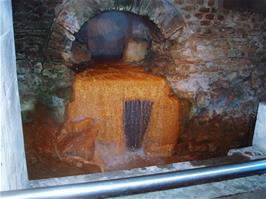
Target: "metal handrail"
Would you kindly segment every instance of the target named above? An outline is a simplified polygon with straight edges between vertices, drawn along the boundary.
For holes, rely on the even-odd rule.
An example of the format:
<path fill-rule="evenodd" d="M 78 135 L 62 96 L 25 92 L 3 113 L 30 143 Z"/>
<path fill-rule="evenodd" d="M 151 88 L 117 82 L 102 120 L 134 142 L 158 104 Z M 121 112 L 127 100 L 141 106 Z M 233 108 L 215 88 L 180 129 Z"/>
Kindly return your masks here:
<path fill-rule="evenodd" d="M 196 184 L 206 183 L 216 181 L 221 181 L 221 180 L 234 178 L 266 172 L 266 158 L 261 160 L 252 161 L 241 163 L 206 167 L 186 170 L 141 176 L 117 179 L 74 184 L 40 188 L 20 190 L 1 192 L 0 195 L 3 199 L 11 199 L 25 198 L 30 199 L 35 198 L 40 198 L 44 199 L 51 198 L 71 198 L 84 197 L 89 198 L 125 195 L 140 193 L 151 191 L 161 190 L 186 186 Z"/>

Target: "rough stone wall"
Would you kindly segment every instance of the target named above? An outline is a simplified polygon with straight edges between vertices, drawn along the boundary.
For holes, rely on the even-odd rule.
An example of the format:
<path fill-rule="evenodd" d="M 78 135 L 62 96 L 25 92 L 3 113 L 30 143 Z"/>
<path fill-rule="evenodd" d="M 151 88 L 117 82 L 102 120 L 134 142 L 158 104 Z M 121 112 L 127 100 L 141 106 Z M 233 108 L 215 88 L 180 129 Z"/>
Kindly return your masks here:
<path fill-rule="evenodd" d="M 186 26 L 175 34 L 174 40 L 168 40 L 164 43 L 153 45 L 154 51 L 147 63 L 153 67 L 147 68 L 155 74 L 162 75 L 167 79 L 175 94 L 181 98 L 189 100 L 190 110 L 181 140 L 177 148 L 177 152 L 191 154 L 209 152 L 224 154 L 227 149 L 249 144 L 258 103 L 266 100 L 266 26 L 265 13 L 255 10 L 223 9 L 223 0 L 171 0 L 183 17 Z M 55 5 L 61 1 L 46 0 L 40 1 L 20 1 L 14 1 L 14 10 L 18 71 L 22 96 L 26 93 L 37 95 L 43 100 L 48 96 L 55 95 L 47 100 L 56 106 L 62 105 L 62 97 L 54 94 L 52 88 L 57 87 L 68 87 L 70 78 L 68 69 L 64 65 L 62 59 L 49 59 L 49 63 L 45 63 L 44 55 L 51 32 L 49 31 L 52 24 L 55 11 Z M 53 56 L 58 49 L 68 47 L 69 42 L 58 32 L 52 36 L 58 38 L 56 44 L 50 52 Z M 69 22 L 77 16 L 69 14 Z M 161 10 L 153 9 L 155 14 Z M 63 7 L 57 5 L 57 11 Z M 81 3 L 79 9 L 84 10 Z M 53 60 L 57 63 L 53 68 Z M 62 29 L 62 26 L 58 26 L 58 30 Z M 32 19 L 36 19 L 35 23 Z M 32 90 L 31 85 L 34 85 Z"/>
<path fill-rule="evenodd" d="M 14 24 L 15 41 L 17 65 L 17 69 L 22 110 L 33 110 L 36 99 L 37 98 L 41 99 L 44 103 L 48 101 L 47 97 L 53 90 L 53 85 L 49 83 L 52 77 L 57 77 L 60 73 L 52 74 L 48 73 L 48 71 L 44 70 L 45 60 L 45 53 L 49 39 L 51 30 L 55 15 L 55 8 L 57 4 L 62 2 L 62 0 L 16 0 L 12 1 Z"/>
<path fill-rule="evenodd" d="M 190 101 L 192 109 L 181 139 L 185 144 L 179 144 L 178 151 L 205 152 L 221 152 L 222 155 L 229 147 L 237 147 L 249 144 L 251 138 L 254 125 L 254 121 L 259 101 L 266 101 L 266 28 L 265 12 L 263 18 L 263 13 L 248 11 L 226 10 L 221 6 L 221 1 L 209 0 L 190 1 L 176 0 L 175 4 L 181 11 L 187 24 L 186 29 L 188 35 L 185 38 L 179 37 L 175 43 L 166 46 L 166 50 L 170 52 L 167 59 L 170 61 L 165 61 L 165 48 L 160 61 L 160 56 L 156 55 L 158 60 L 157 62 L 158 66 L 152 69 L 156 73 L 165 76 L 177 95 Z"/>

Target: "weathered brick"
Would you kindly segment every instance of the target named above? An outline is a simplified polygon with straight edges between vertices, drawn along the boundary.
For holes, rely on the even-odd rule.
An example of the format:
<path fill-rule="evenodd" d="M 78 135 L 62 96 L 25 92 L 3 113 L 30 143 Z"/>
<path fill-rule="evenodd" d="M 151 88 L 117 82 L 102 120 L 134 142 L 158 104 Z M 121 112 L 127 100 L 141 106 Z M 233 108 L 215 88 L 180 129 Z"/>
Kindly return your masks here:
<path fill-rule="evenodd" d="M 214 15 L 212 14 L 209 14 L 205 15 L 205 18 L 211 20 L 215 19 L 214 18 Z"/>
<path fill-rule="evenodd" d="M 202 13 L 195 13 L 195 15 L 194 16 L 199 19 L 202 19 L 203 15 Z"/>
<path fill-rule="evenodd" d="M 210 21 L 206 20 L 202 20 L 200 23 L 201 25 L 206 26 L 210 25 Z"/>
<path fill-rule="evenodd" d="M 206 7 L 202 7 L 198 10 L 201 12 L 208 13 L 210 10 L 211 9 Z"/>
<path fill-rule="evenodd" d="M 187 11 L 191 11 L 195 9 L 194 8 L 192 5 L 188 5 L 188 6 L 183 7 L 183 10 Z"/>

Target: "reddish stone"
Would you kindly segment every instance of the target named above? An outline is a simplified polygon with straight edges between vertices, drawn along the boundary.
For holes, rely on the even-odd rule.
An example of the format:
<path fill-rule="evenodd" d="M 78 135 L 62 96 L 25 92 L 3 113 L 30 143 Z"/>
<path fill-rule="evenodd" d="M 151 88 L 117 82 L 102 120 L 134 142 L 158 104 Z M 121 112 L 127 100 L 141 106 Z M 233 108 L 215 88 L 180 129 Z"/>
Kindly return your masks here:
<path fill-rule="evenodd" d="M 205 15 L 205 18 L 211 20 L 215 19 L 214 18 L 214 15 L 212 14 L 209 14 Z"/>
<path fill-rule="evenodd" d="M 194 16 L 199 19 L 200 19 L 204 16 L 203 15 L 202 13 L 195 13 L 195 15 Z"/>

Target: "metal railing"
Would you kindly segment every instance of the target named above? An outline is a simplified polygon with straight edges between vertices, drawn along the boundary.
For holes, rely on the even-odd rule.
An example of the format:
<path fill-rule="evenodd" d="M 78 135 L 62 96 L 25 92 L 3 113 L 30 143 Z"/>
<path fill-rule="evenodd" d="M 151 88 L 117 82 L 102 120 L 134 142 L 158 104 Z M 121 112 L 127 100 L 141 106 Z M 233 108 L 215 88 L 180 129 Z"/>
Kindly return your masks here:
<path fill-rule="evenodd" d="M 0 194 L 2 199 L 12 199 L 25 198 L 30 199 L 35 198 L 40 198 L 44 199 L 51 198 L 78 198 L 76 197 L 96 198 L 125 195 L 161 190 L 175 188 L 197 184 L 205 183 L 240 177 L 249 175 L 253 175 L 266 172 L 266 158 L 261 160 L 251 161 L 242 163 L 214 166 L 178 171 L 156 174 L 134 177 L 116 179 L 112 180 L 108 180 L 74 184 L 40 188 L 2 192 Z"/>

